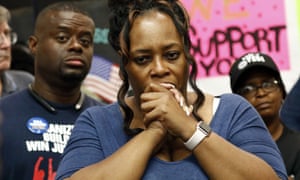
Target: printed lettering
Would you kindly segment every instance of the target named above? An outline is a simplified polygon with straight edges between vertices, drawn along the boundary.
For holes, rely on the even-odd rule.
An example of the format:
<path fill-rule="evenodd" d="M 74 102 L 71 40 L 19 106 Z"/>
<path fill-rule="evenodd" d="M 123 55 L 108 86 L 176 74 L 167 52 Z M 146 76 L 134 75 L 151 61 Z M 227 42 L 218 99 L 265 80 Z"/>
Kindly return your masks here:
<path fill-rule="evenodd" d="M 240 27 L 236 26 L 232 26 L 228 27 L 224 30 L 218 29 L 213 32 L 212 36 L 207 39 L 199 35 L 196 28 L 192 26 L 191 27 L 190 35 L 195 38 L 193 39 L 191 53 L 195 58 L 198 65 L 200 76 L 210 76 L 212 71 L 220 75 L 227 75 L 232 63 L 237 57 L 241 55 L 240 52 L 255 51 L 267 51 L 270 53 L 279 53 L 281 50 L 280 44 L 282 39 L 281 36 L 286 27 L 285 25 L 278 25 L 265 28 L 259 28 L 252 31 L 243 31 Z M 221 56 L 221 52 L 223 53 Z"/>
<path fill-rule="evenodd" d="M 62 134 L 50 133 L 44 133 L 43 135 L 44 141 L 52 142 L 56 142 L 64 144 L 66 144 L 69 138 L 69 135 L 64 134 L 60 135 Z"/>
<path fill-rule="evenodd" d="M 199 9 L 200 11 L 198 12 L 200 12 L 203 18 L 207 20 L 211 18 L 211 16 L 213 5 L 213 0 L 208 0 L 206 5 L 203 4 L 202 0 L 194 0 L 192 5 L 192 9 L 190 10 L 189 11 L 191 16 L 193 16 Z"/>
<path fill-rule="evenodd" d="M 240 0 L 224 0 L 224 19 L 229 20 L 227 19 L 232 19 L 243 18 L 249 16 L 249 13 L 245 11 L 240 11 L 234 12 L 230 10 L 230 6 L 235 3 L 240 2 Z"/>
<path fill-rule="evenodd" d="M 51 151 L 54 153 L 58 153 L 62 154 L 65 147 L 65 144 L 55 143 L 53 143 L 53 148 L 52 146 Z"/>
<path fill-rule="evenodd" d="M 36 162 L 34 166 L 33 179 L 34 180 L 44 180 L 45 175 L 46 177 L 46 172 L 48 172 L 47 180 L 55 180 L 56 173 L 53 169 L 53 159 L 51 158 L 48 159 L 48 171 L 41 169 L 40 170 L 40 166 L 42 162 L 44 159 L 44 157 L 40 156 Z"/>
<path fill-rule="evenodd" d="M 259 55 L 260 54 L 254 54 L 256 55 L 252 54 L 249 54 L 243 58 L 243 61 L 246 61 L 247 63 L 258 62 L 265 62 L 265 61 L 264 57 Z"/>
<path fill-rule="evenodd" d="M 53 171 L 53 159 L 51 158 L 49 158 L 48 163 L 48 180 L 55 180 L 56 173 L 57 172 Z"/>
<path fill-rule="evenodd" d="M 48 142 L 40 141 L 26 141 L 27 152 L 28 150 L 29 152 L 36 151 L 43 151 L 48 152 L 50 150 L 49 145 L 49 143 Z"/>
<path fill-rule="evenodd" d="M 50 133 L 66 134 L 69 135 L 71 134 L 71 130 L 73 129 L 73 125 L 65 125 L 55 124 L 51 124 L 50 123 L 49 128 L 47 132 Z"/>
<path fill-rule="evenodd" d="M 34 169 L 33 180 L 44 180 L 45 175 L 45 171 L 40 169 L 39 170 L 40 165 L 44 158 L 43 157 L 39 157 L 37 161 L 34 166 Z"/>
<path fill-rule="evenodd" d="M 193 0 L 193 1 L 190 6 L 187 6 L 189 12 L 191 17 L 192 17 L 197 13 L 199 13 L 203 19 L 208 20 L 210 20 L 213 16 L 214 10 L 213 8 L 215 3 L 223 4 L 223 9 L 224 15 L 223 13 L 223 18 L 227 20 L 229 19 L 244 18 L 250 15 L 249 14 L 249 13 L 243 9 L 239 11 L 233 11 L 231 10 L 231 6 L 236 5 L 241 1 L 239 0 L 222 0 L 224 1 L 217 0 L 219 1 L 213 0 L 205 0 L 207 1 L 201 0 Z"/>

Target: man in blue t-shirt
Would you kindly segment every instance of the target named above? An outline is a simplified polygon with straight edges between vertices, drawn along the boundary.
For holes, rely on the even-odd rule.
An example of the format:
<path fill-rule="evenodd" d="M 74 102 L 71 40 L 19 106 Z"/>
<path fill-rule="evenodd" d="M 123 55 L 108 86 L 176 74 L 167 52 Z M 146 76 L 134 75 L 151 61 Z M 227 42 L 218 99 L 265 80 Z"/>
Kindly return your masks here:
<path fill-rule="evenodd" d="M 34 33 L 29 39 L 29 47 L 35 59 L 35 80 L 30 86 L 20 92 L 4 98 L 0 101 L 0 108 L 3 119 L 2 129 L 3 135 L 3 146 L 1 151 L 3 160 L 3 175 L 2 179 L 13 179 L 54 180 L 61 155 L 72 131 L 74 122 L 82 111 L 88 107 L 100 104 L 101 103 L 84 95 L 80 90 L 81 84 L 89 71 L 91 64 L 93 53 L 93 39 L 95 27 L 94 22 L 86 13 L 77 8 L 73 4 L 63 3 L 56 3 L 45 8 L 37 17 L 35 26 Z"/>

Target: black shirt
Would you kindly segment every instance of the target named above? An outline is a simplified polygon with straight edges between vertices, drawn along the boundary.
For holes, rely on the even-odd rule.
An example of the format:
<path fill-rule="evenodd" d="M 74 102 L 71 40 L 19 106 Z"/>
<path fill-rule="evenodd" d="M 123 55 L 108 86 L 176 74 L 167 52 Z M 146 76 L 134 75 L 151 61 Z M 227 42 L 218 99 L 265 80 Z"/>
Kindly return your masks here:
<path fill-rule="evenodd" d="M 300 132 L 297 132 L 290 129 L 285 126 L 282 134 L 278 140 L 276 142 L 280 151 L 281 151 L 282 157 L 287 170 L 287 173 L 289 176 L 293 174 L 294 175 L 296 180 L 300 179 Z"/>

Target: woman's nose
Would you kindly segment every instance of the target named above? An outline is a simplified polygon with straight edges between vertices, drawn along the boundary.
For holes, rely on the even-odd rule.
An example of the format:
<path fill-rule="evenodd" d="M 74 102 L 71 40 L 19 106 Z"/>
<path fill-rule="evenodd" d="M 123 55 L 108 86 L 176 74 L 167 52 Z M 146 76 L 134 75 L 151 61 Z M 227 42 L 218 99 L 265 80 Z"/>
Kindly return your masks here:
<path fill-rule="evenodd" d="M 167 62 L 162 59 L 163 58 L 157 57 L 153 60 L 152 73 L 152 74 L 161 75 L 163 75 L 168 72 L 168 67 Z"/>

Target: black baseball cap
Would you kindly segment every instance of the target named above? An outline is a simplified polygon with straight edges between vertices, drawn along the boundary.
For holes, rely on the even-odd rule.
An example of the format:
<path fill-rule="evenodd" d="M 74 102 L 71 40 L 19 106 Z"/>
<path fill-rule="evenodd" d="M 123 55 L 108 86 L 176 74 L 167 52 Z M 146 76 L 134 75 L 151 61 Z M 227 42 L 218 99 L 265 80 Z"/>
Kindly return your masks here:
<path fill-rule="evenodd" d="M 281 87 L 285 95 L 285 88 L 283 84 L 283 82 L 280 75 L 280 72 L 277 66 L 271 57 L 263 53 L 257 52 L 252 52 L 250 53 L 244 54 L 244 55 L 237 59 L 236 60 L 231 67 L 230 72 L 229 71 L 230 78 L 231 88 L 233 92 L 236 92 L 238 85 L 239 81 L 246 71 L 253 68 L 264 68 L 270 70 L 274 75 L 279 82 Z"/>

